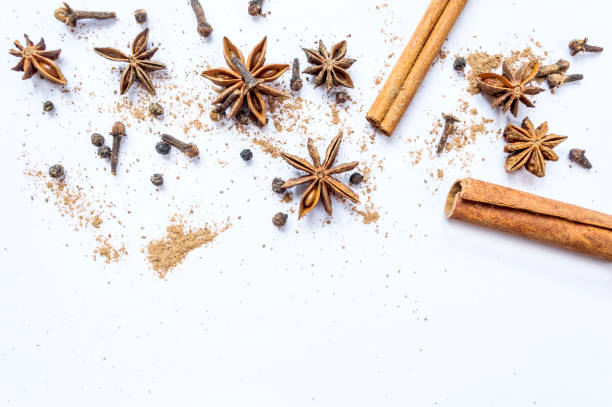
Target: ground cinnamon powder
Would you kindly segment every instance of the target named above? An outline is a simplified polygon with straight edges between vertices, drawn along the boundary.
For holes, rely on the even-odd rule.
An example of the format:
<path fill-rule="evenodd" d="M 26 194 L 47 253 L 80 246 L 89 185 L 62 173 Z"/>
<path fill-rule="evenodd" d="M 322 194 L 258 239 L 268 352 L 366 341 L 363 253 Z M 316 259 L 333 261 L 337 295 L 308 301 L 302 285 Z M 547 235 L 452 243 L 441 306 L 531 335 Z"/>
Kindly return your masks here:
<path fill-rule="evenodd" d="M 166 230 L 166 236 L 162 239 L 150 241 L 147 246 L 148 258 L 154 271 L 157 272 L 160 278 L 164 278 L 168 272 L 182 262 L 191 251 L 213 241 L 218 234 L 228 229 L 230 224 L 224 225 L 221 229 L 216 231 L 207 227 L 187 230 L 184 224 L 170 224 Z"/>

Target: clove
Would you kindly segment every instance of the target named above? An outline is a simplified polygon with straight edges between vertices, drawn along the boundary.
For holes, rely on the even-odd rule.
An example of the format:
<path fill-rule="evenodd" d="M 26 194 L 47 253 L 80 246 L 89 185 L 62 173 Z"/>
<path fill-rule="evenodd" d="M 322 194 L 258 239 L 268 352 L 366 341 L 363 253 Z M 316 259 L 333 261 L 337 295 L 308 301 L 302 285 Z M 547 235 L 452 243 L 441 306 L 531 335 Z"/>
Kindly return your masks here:
<path fill-rule="evenodd" d="M 123 123 L 119 122 L 115 122 L 113 126 L 112 125 L 112 130 L 109 134 L 113 136 L 113 143 L 112 147 L 110 160 L 111 166 L 111 173 L 116 176 L 116 170 L 118 163 L 118 159 L 121 141 L 124 136 L 126 136 L 125 131 L 125 127 Z"/>
<path fill-rule="evenodd" d="M 116 18 L 116 12 L 107 12 L 87 11 L 75 10 L 71 8 L 68 4 L 64 2 L 62 6 L 54 11 L 54 15 L 56 19 L 68 25 L 68 26 L 75 27 L 78 20 L 85 19 L 107 19 Z"/>
<path fill-rule="evenodd" d="M 292 67 L 292 74 L 290 84 L 290 88 L 294 91 L 299 91 L 302 87 L 302 81 L 300 78 L 299 61 L 298 57 L 293 60 Z"/>
<path fill-rule="evenodd" d="M 197 0 L 190 0 L 190 4 L 195 14 L 198 24 L 197 30 L 201 35 L 205 37 L 209 37 L 213 30 L 212 26 L 207 22 L 201 3 Z"/>
<path fill-rule="evenodd" d="M 162 134 L 161 139 L 165 142 L 175 147 L 181 151 L 190 158 L 194 158 L 199 156 L 199 149 L 195 144 L 191 143 L 186 143 L 181 141 L 170 135 L 166 134 Z"/>
<path fill-rule="evenodd" d="M 564 73 L 569 69 L 570 63 L 563 59 L 559 59 L 558 61 L 552 64 L 548 65 L 541 65 L 536 75 L 536 76 L 542 78 L 547 77 L 552 74 Z"/>
<path fill-rule="evenodd" d="M 575 39 L 570 41 L 568 47 L 569 45 L 571 55 L 574 56 L 580 52 L 588 52 L 599 53 L 603 51 L 603 47 L 595 46 L 587 44 L 588 38 L 585 37 L 584 40 Z"/>
<path fill-rule="evenodd" d="M 445 123 L 443 131 L 436 149 L 438 155 L 444 150 L 449 136 L 453 130 L 453 126 L 455 122 L 461 122 L 458 118 L 453 115 L 442 114 L 444 119 L 445 119 Z"/>
<path fill-rule="evenodd" d="M 576 148 L 573 149 L 571 149 L 569 153 L 569 157 L 570 161 L 574 162 L 583 167 L 584 168 L 589 169 L 593 168 L 591 163 L 585 155 L 585 150 Z"/>
<path fill-rule="evenodd" d="M 565 83 L 573 82 L 578 81 L 583 79 L 583 74 L 574 74 L 566 75 L 562 73 L 555 73 L 557 74 L 552 74 L 547 77 L 547 81 L 550 88 L 553 89 L 560 86 Z"/>
<path fill-rule="evenodd" d="M 262 6 L 263 0 L 249 0 L 248 7 L 248 11 L 249 15 L 254 16 L 260 15 L 262 10 Z"/>

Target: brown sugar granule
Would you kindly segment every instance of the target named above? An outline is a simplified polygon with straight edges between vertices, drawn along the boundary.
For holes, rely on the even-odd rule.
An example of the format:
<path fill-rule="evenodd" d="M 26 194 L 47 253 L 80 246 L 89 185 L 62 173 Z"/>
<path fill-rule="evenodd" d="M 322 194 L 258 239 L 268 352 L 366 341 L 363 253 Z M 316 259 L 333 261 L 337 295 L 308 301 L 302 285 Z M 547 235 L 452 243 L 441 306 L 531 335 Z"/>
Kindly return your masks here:
<path fill-rule="evenodd" d="M 472 95 L 480 93 L 480 89 L 477 82 L 476 77 L 479 74 L 489 72 L 494 72 L 501 66 L 503 59 L 503 54 L 496 54 L 492 56 L 485 52 L 473 52 L 467 56 L 466 60 L 471 70 L 468 77 L 469 82 L 468 91 Z"/>
<path fill-rule="evenodd" d="M 184 224 L 172 224 L 167 227 L 166 232 L 166 236 L 162 239 L 150 241 L 147 246 L 148 259 L 153 269 L 157 273 L 160 278 L 164 278 L 168 272 L 182 262 L 191 251 L 213 241 L 218 234 L 226 230 L 230 225 L 226 224 L 221 230 L 215 231 L 207 227 L 187 230 L 186 232 Z"/>
<path fill-rule="evenodd" d="M 96 228 L 100 228 L 101 225 L 103 221 L 102 220 L 99 215 L 95 215 L 92 219 L 91 222 L 92 226 Z"/>

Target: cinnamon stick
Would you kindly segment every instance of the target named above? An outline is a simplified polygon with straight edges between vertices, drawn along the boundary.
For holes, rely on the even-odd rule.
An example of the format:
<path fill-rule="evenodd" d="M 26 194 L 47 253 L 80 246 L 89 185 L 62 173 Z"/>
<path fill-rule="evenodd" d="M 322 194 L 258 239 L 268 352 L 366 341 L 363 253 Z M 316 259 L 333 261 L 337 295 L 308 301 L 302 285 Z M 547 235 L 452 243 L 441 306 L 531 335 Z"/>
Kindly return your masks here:
<path fill-rule="evenodd" d="M 367 119 L 376 127 L 380 125 L 400 91 L 407 77 L 430 34 L 450 0 L 432 0 L 426 10 L 416 29 L 411 37 L 378 95 L 367 114 Z"/>
<path fill-rule="evenodd" d="M 403 83 L 399 87 L 397 82 L 392 84 L 390 95 L 397 94 L 397 95 L 388 108 L 382 120 L 378 120 L 379 116 L 374 115 L 381 110 L 385 104 L 387 99 L 383 98 L 381 99 L 377 98 L 366 117 L 377 129 L 387 136 L 391 136 L 392 134 L 412 100 L 435 58 L 438 54 L 451 29 L 459 16 L 468 0 L 449 0 L 443 11 L 422 48 Z"/>
<path fill-rule="evenodd" d="M 478 180 L 467 178 L 455 182 L 448 195 L 445 207 L 446 216 L 451 219 L 455 219 L 517 235 L 602 259 L 612 261 L 612 216 L 580 207 Z"/>

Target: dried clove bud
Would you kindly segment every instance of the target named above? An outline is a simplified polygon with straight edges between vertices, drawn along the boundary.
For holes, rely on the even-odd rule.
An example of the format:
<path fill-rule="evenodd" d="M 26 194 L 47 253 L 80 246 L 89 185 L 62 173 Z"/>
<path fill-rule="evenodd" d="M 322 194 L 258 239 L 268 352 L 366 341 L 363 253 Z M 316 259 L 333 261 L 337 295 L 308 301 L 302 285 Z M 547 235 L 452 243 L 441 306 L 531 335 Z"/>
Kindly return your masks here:
<path fill-rule="evenodd" d="M 195 144 L 191 143 L 186 143 L 181 141 L 170 135 L 166 134 L 162 134 L 161 139 L 165 142 L 177 148 L 190 158 L 195 158 L 199 156 L 199 149 Z"/>
<path fill-rule="evenodd" d="M 575 149 L 571 149 L 569 153 L 569 157 L 570 161 L 574 162 L 586 169 L 591 169 L 592 165 L 585 155 L 585 150 L 581 149 L 573 148 Z"/>
<path fill-rule="evenodd" d="M 299 59 L 298 58 L 294 58 L 292 65 L 292 74 L 290 82 L 290 88 L 294 91 L 299 91 L 302 87 L 302 81 L 300 77 L 299 63 Z"/>
<path fill-rule="evenodd" d="M 569 62 L 563 59 L 559 59 L 558 61 L 552 64 L 548 65 L 541 65 L 535 77 L 545 78 L 552 74 L 564 73 L 568 70 L 570 66 Z"/>
<path fill-rule="evenodd" d="M 587 44 L 588 38 L 585 37 L 584 40 L 580 40 L 576 39 L 569 42 L 569 47 L 571 55 L 574 56 L 580 52 L 588 52 L 599 53 L 603 51 L 603 48 L 598 46 L 594 46 Z"/>
<path fill-rule="evenodd" d="M 204 36 L 205 38 L 209 37 L 213 30 L 212 26 L 207 22 L 202 6 L 198 0 L 190 0 L 190 4 L 196 16 L 198 24 L 197 29 L 200 35 Z"/>
<path fill-rule="evenodd" d="M 272 219 L 272 224 L 273 222 L 274 226 L 279 227 L 279 228 L 285 225 L 288 217 L 288 215 L 284 213 L 280 212 L 279 212 L 274 215 Z"/>
<path fill-rule="evenodd" d="M 45 101 L 43 105 L 43 111 L 46 112 L 50 112 L 54 110 L 54 104 L 50 101 Z"/>
<path fill-rule="evenodd" d="M 125 131 L 125 127 L 123 123 L 119 122 L 115 122 L 110 133 L 113 137 L 113 144 L 111 152 L 111 173 L 116 176 L 116 170 L 118 163 L 118 159 L 121 141 L 124 136 L 126 136 Z"/>
<path fill-rule="evenodd" d="M 54 15 L 56 19 L 72 27 L 75 27 L 78 20 L 85 19 L 107 19 L 116 18 L 116 12 L 107 12 L 87 11 L 73 10 L 68 4 L 64 2 L 62 6 L 54 11 Z"/>
<path fill-rule="evenodd" d="M 446 144 L 449 136 L 453 130 L 453 126 L 455 122 L 460 122 L 459 119 L 452 115 L 443 114 L 443 118 L 445 119 L 445 123 L 443 131 L 436 149 L 437 154 L 439 154 L 443 151 Z"/>
<path fill-rule="evenodd" d="M 59 164 L 55 164 L 49 168 L 49 174 L 51 178 L 57 179 L 61 178 L 65 175 L 63 166 Z"/>
<path fill-rule="evenodd" d="M 574 74 L 566 75 L 561 73 L 559 74 L 552 74 L 547 77 L 547 81 L 550 88 L 553 89 L 560 86 L 565 83 L 573 82 L 578 81 L 583 79 L 583 74 Z"/>
<path fill-rule="evenodd" d="M 134 11 L 134 16 L 137 23 L 145 23 L 147 20 L 147 14 L 146 10 L 142 9 L 138 9 Z"/>
<path fill-rule="evenodd" d="M 248 11 L 249 15 L 254 16 L 260 15 L 262 10 L 262 6 L 263 0 L 250 0 L 248 4 Z"/>

